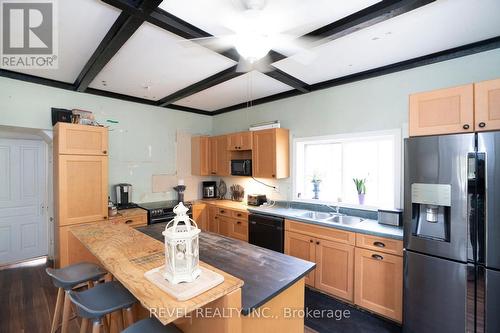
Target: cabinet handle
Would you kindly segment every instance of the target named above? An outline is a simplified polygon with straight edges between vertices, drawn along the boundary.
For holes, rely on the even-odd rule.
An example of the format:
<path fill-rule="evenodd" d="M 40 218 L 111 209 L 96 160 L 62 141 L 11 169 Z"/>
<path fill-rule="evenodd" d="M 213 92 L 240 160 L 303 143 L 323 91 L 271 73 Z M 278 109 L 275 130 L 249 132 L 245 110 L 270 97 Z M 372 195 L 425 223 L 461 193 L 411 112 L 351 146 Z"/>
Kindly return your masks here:
<path fill-rule="evenodd" d="M 238 212 L 237 217 L 241 217 L 242 215 L 243 214 L 239 213 Z"/>
<path fill-rule="evenodd" d="M 128 224 L 133 223 L 133 220 L 129 220 L 125 221 L 125 224 Z"/>
<path fill-rule="evenodd" d="M 319 245 L 320 245 L 320 241 L 316 241 L 316 244 Z"/>
<path fill-rule="evenodd" d="M 483 122 L 481 122 L 477 125 L 481 128 L 483 128 L 487 125 Z"/>
<path fill-rule="evenodd" d="M 211 174 L 215 175 L 217 173 L 215 172 L 211 172 Z"/>
<path fill-rule="evenodd" d="M 216 217 L 215 215 L 214 219 L 218 219 L 217 215 Z"/>
<path fill-rule="evenodd" d="M 236 224 L 240 225 L 241 223 L 241 221 L 237 221 Z"/>
<path fill-rule="evenodd" d="M 276 175 L 272 174 L 272 178 L 275 178 L 275 176 Z"/>
<path fill-rule="evenodd" d="M 103 154 L 107 154 L 107 150 L 103 150 Z"/>
<path fill-rule="evenodd" d="M 464 124 L 463 127 L 464 130 L 468 130 L 470 128 L 469 124 Z"/>
<path fill-rule="evenodd" d="M 106 216 L 104 216 L 103 219 L 106 220 L 109 218 Z"/>
<path fill-rule="evenodd" d="M 223 214 L 225 213 L 225 210 L 222 210 L 220 211 L 222 215 Z"/>
<path fill-rule="evenodd" d="M 382 242 L 376 241 L 373 243 L 374 246 L 384 248 L 385 246 L 386 245 Z"/>
<path fill-rule="evenodd" d="M 372 257 L 374 259 L 379 260 L 383 260 L 383 256 L 376 254 L 372 254 L 371 258 Z"/>
<path fill-rule="evenodd" d="M 310 239 L 310 243 L 313 243 L 313 241 L 314 240 Z"/>

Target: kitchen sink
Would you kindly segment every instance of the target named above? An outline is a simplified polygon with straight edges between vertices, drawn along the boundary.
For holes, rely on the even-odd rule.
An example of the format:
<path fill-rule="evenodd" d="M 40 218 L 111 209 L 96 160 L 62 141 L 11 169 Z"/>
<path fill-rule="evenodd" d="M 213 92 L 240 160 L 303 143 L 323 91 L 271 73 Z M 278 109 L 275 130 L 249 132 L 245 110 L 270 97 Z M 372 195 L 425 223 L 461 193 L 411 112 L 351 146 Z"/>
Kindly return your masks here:
<path fill-rule="evenodd" d="M 304 212 L 297 215 L 297 217 L 307 218 L 317 220 L 324 220 L 335 217 L 335 214 L 333 213 L 322 212 L 312 211 L 306 211 L 308 212 Z"/>
<path fill-rule="evenodd" d="M 324 220 L 327 222 L 329 222 L 338 224 L 349 225 L 353 225 L 359 223 L 363 221 L 363 219 L 358 217 L 341 215 L 337 215 Z"/>

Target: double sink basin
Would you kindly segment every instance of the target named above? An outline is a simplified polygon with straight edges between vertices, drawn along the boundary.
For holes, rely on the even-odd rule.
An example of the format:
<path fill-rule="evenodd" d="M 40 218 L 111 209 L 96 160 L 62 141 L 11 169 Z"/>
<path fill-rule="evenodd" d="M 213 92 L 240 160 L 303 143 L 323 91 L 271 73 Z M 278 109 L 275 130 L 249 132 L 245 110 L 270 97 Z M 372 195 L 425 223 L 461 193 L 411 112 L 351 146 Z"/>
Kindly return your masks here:
<path fill-rule="evenodd" d="M 345 215 L 337 213 L 320 212 L 314 211 L 307 211 L 305 212 L 301 212 L 293 215 L 297 216 L 295 217 L 310 219 L 321 222 L 328 223 L 346 225 L 354 225 L 363 221 L 363 219 L 358 217 L 350 216 Z"/>

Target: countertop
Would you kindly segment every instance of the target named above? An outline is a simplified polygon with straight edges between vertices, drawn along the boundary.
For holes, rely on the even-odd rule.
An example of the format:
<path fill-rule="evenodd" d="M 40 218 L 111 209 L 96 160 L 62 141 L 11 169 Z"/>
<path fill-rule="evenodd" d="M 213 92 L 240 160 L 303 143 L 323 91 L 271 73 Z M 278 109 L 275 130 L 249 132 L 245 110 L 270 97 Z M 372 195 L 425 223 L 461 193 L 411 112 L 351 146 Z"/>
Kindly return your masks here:
<path fill-rule="evenodd" d="M 230 209 L 243 212 L 247 212 L 248 206 L 242 202 L 239 202 L 230 200 L 222 199 L 224 200 L 214 199 L 201 199 L 196 201 L 195 200 L 194 204 L 199 203 L 203 203 L 213 205 L 218 207 Z"/>
<path fill-rule="evenodd" d="M 200 243 L 200 260 L 244 281 L 242 289 L 242 314 L 247 315 L 253 310 L 264 304 L 303 277 L 315 267 L 314 263 L 306 261 L 240 241 L 208 232 L 202 232 L 199 239 Z M 165 222 L 136 229 L 158 240 L 164 239 L 161 233 L 165 227 Z"/>
<path fill-rule="evenodd" d="M 281 207 L 266 207 L 248 206 L 247 208 L 249 212 L 281 217 L 292 220 L 327 227 L 340 229 L 354 232 L 395 239 L 399 240 L 403 240 L 403 227 L 391 226 L 380 224 L 376 220 L 366 219 L 359 223 L 352 225 L 346 225 L 330 223 L 296 216 L 307 211 L 298 209 Z"/>
<path fill-rule="evenodd" d="M 70 231 L 99 261 L 105 269 L 111 273 L 121 284 L 131 292 L 146 309 L 156 309 L 157 318 L 165 325 L 189 313 L 239 289 L 243 284 L 242 280 L 201 261 L 200 265 L 216 272 L 224 276 L 224 282 L 206 292 L 188 300 L 181 302 L 170 296 L 144 277 L 144 273 L 150 270 L 161 266 L 165 264 L 164 249 L 164 243 L 150 237 L 126 225 L 97 222 L 80 226 L 72 227 Z"/>
<path fill-rule="evenodd" d="M 131 217 L 139 215 L 142 215 L 147 216 L 147 211 L 141 208 L 130 208 L 132 209 L 128 209 L 118 210 L 118 211 L 117 215 L 113 216 L 109 216 L 108 220 L 112 221 L 113 220 L 118 219 Z"/>

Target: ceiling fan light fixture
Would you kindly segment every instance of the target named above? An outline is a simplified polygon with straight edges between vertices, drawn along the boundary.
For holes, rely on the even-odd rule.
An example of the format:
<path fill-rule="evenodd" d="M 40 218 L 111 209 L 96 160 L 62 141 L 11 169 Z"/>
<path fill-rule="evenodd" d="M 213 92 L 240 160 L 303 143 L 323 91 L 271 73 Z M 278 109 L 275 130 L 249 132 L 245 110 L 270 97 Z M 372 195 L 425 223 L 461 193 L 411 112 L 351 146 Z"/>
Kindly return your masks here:
<path fill-rule="evenodd" d="M 252 33 L 239 35 L 235 43 L 235 47 L 240 56 L 246 60 L 252 63 L 261 59 L 269 53 L 271 49 L 271 45 L 270 41 L 268 37 L 263 35 Z"/>

